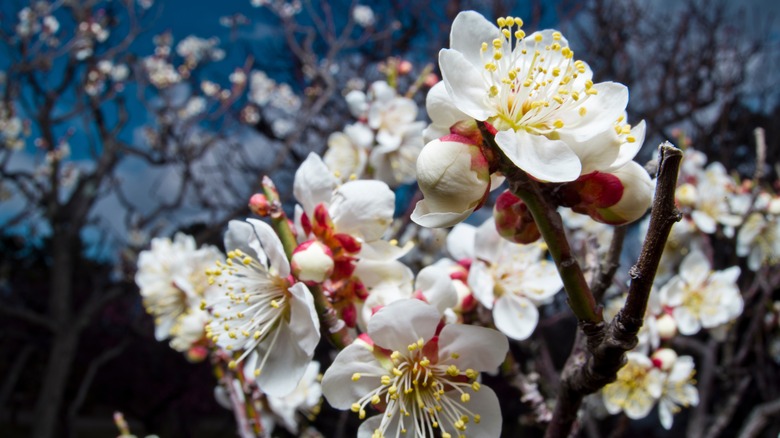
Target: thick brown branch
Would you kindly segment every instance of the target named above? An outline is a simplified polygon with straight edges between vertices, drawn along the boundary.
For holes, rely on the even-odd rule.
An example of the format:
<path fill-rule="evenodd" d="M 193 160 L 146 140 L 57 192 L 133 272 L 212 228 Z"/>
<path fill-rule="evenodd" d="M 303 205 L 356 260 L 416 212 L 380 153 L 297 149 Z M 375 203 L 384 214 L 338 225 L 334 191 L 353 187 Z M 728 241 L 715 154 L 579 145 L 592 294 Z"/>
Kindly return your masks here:
<path fill-rule="evenodd" d="M 682 152 L 667 142 L 661 145 L 656 193 L 652 210 L 649 229 L 638 262 L 631 270 L 631 282 L 627 302 L 610 324 L 581 322 L 580 326 L 586 338 L 585 348 L 577 348 L 571 355 L 562 373 L 560 390 L 554 414 L 545 436 L 549 438 L 568 436 L 584 396 L 598 390 L 615 379 L 618 371 L 624 365 L 626 352 L 634 348 L 637 342 L 637 334 L 642 325 L 650 291 L 665 244 L 671 228 L 681 217 L 674 204 L 674 196 L 679 168 L 682 158 Z"/>

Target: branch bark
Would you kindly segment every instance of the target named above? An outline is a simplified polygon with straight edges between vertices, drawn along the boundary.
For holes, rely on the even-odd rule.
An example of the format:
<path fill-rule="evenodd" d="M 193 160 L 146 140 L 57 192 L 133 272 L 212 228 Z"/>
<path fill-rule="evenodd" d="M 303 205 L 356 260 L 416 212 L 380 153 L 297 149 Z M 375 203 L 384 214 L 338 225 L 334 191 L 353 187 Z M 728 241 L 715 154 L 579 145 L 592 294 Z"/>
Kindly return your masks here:
<path fill-rule="evenodd" d="M 642 325 L 649 295 L 662 253 L 671 228 L 681 217 L 674 204 L 674 196 L 679 168 L 683 153 L 667 142 L 660 146 L 660 154 L 656 193 L 652 209 L 649 229 L 637 264 L 630 270 L 631 282 L 626 303 L 609 325 L 601 322 L 580 321 L 580 327 L 585 337 L 584 347 L 576 347 L 566 364 L 562 373 L 560 390 L 552 421 L 546 432 L 547 438 L 568 436 L 584 396 L 598 390 L 615 379 L 618 371 L 625 364 L 625 353 L 637 345 L 637 334 Z"/>

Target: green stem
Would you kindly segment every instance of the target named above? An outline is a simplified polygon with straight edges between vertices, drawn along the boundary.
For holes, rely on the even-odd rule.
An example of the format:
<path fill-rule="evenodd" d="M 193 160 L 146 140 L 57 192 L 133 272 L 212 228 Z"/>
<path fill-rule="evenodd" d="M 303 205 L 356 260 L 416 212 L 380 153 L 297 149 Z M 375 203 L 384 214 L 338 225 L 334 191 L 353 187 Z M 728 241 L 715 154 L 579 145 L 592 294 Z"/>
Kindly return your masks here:
<path fill-rule="evenodd" d="M 577 318 L 582 321 L 597 323 L 603 321 L 601 310 L 597 305 L 582 271 L 576 259 L 573 255 L 568 241 L 565 234 L 561 218 L 556 209 L 546 202 L 538 183 L 531 178 L 522 170 L 517 167 L 507 158 L 496 144 L 494 137 L 488 130 L 484 122 L 479 122 L 479 126 L 484 141 L 498 162 L 498 168 L 507 179 L 514 194 L 524 201 L 532 215 L 546 244 L 561 277 L 568 299 L 569 304 Z"/>
<path fill-rule="evenodd" d="M 288 219 L 281 206 L 281 202 L 276 188 L 270 177 L 264 176 L 262 182 L 263 192 L 272 208 L 270 216 L 271 217 L 272 225 L 284 248 L 286 256 L 290 261 L 294 251 L 297 246 L 297 241 L 289 223 Z"/>

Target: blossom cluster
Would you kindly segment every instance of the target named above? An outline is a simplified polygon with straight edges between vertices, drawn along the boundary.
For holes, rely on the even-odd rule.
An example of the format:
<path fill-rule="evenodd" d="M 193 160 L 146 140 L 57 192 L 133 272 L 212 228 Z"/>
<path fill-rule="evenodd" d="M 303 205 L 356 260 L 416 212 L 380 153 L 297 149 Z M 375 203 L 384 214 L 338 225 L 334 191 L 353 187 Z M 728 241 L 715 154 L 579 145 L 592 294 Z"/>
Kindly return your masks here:
<path fill-rule="evenodd" d="M 196 248 L 192 237 L 158 238 L 139 256 L 137 280 L 147 310 L 155 319 L 157 338 L 198 359 L 208 350 L 220 381 L 215 397 L 239 415 L 249 415 L 258 435 L 279 425 L 293 433 L 320 411 L 321 397 L 334 409 L 351 410 L 361 422 L 358 437 L 500 437 L 503 409 L 484 372 L 513 383 L 547 422 L 547 399 L 531 381 L 544 362 L 509 350 L 535 352 L 544 337 L 542 320 L 562 308 L 563 271 L 575 262 L 557 260 L 539 209 L 563 224 L 561 230 L 591 280 L 608 254 L 618 227 L 639 220 L 648 210 L 655 186 L 647 170 L 633 160 L 644 142 L 645 122 L 627 123 L 628 88 L 615 82 L 594 83 L 591 68 L 575 56 L 561 32 L 545 30 L 526 35 L 519 17 L 502 17 L 494 25 L 475 12 L 462 12 L 453 23 L 449 48 L 438 53 L 442 81 L 430 85 L 425 104 L 431 124 L 418 120 L 418 106 L 412 95 L 401 95 L 391 75 L 406 74 L 412 68 L 395 59 L 390 77 L 344 93 L 345 103 L 355 121 L 329 136 L 323 157 L 311 152 L 298 166 L 292 182 L 293 207 L 286 209 L 271 179 L 263 179 L 263 192 L 252 195 L 247 206 L 257 218 L 230 221 L 224 236 L 224 255 L 211 246 Z M 721 235 L 734 241 L 736 255 L 754 272 L 777 264 L 780 257 L 780 198 L 754 183 L 739 183 L 720 166 L 689 148 L 674 199 L 684 219 L 674 227 L 655 281 L 636 348 L 626 354 L 626 363 L 594 399 L 609 413 L 644 419 L 657 405 L 661 426 L 672 429 L 675 413 L 699 403 L 695 360 L 676 341 L 687 335 L 722 339 L 739 320 L 747 304 L 740 283 L 744 270 L 713 258 L 712 239 Z M 269 111 L 282 111 L 290 124 L 271 127 L 280 139 L 292 132 L 294 115 L 305 103 L 291 89 L 258 70 L 231 73 L 229 89 L 205 80 L 200 87 L 206 97 L 226 100 L 242 89 L 248 92 L 239 115 L 245 124 L 259 124 Z M 158 42 L 159 53 L 144 62 L 149 80 L 160 89 L 179 82 L 189 68 L 220 56 L 215 41 L 188 39 L 176 46 L 183 66 L 170 63 L 171 40 Z M 606 319 L 614 318 L 626 301 L 626 278 L 616 276 L 604 299 Z M 395 189 L 417 183 L 419 191 L 412 217 L 397 217 Z M 208 112 L 207 102 L 190 98 L 182 108 L 182 119 Z M 357 5 L 353 11 L 359 26 L 373 26 L 364 7 Z M 340 351 L 315 357 L 325 338 Z M 532 187 L 545 198 L 541 208 L 521 188 Z M 294 8 L 294 3 L 257 1 L 257 6 Z M 492 204 L 480 220 L 471 213 Z"/>

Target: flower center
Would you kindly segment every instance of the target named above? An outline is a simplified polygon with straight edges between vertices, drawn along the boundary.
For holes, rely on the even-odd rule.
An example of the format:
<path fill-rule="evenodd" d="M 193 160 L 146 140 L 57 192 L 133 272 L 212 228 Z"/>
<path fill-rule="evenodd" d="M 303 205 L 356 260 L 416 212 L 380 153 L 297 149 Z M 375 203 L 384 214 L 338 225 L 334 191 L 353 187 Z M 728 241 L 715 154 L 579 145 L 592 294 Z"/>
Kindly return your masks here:
<path fill-rule="evenodd" d="M 352 405 L 352 411 L 358 413 L 361 419 L 366 416 L 365 407 L 368 403 L 385 407 L 380 425 L 373 433 L 372 438 L 384 438 L 388 433 L 396 437 L 406 433 L 410 424 L 422 436 L 435 436 L 434 430 L 439 428 L 442 438 L 465 437 L 469 422 L 480 423 L 481 417 L 466 406 L 471 397 L 469 390 L 474 392 L 479 391 L 480 385 L 476 380 L 478 373 L 473 369 L 461 370 L 450 362 L 460 356 L 455 354 L 441 361 L 434 362 L 426 356 L 428 347 L 421 338 L 415 343 L 409 345 L 406 352 L 394 351 L 390 356 L 392 367 L 389 374 L 380 376 L 380 386 L 365 395 Z M 398 420 L 395 430 L 388 430 L 396 416 Z M 357 373 L 351 378 L 356 381 L 363 377 Z"/>
<path fill-rule="evenodd" d="M 225 264 L 218 262 L 216 268 L 207 270 L 210 284 L 216 283 L 225 294 L 211 305 L 212 318 L 206 328 L 207 337 L 216 343 L 222 338 L 220 345 L 229 351 L 236 350 L 245 350 L 240 356 L 229 364 L 232 369 L 259 345 L 272 335 L 271 343 L 254 374 L 259 375 L 274 346 L 279 333 L 277 329 L 282 321 L 290 316 L 288 280 L 272 274 L 267 267 L 238 249 L 229 252 Z"/>
<path fill-rule="evenodd" d="M 488 121 L 499 129 L 524 129 L 532 133 L 547 135 L 564 126 L 564 122 L 558 115 L 559 111 L 579 107 L 578 112 L 583 117 L 587 112 L 582 103 L 591 95 L 597 94 L 592 81 L 586 76 L 587 66 L 583 61 L 573 59 L 574 53 L 569 47 L 562 44 L 563 38 L 559 32 L 552 32 L 552 42 L 547 45 L 542 34 L 537 33 L 532 41 L 526 40 L 522 19 L 502 16 L 497 21 L 501 36 L 489 43 L 484 41 L 481 48 L 481 57 L 483 64 L 483 78 L 488 88 L 487 100 L 498 109 L 498 114 Z"/>

